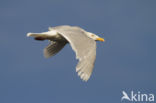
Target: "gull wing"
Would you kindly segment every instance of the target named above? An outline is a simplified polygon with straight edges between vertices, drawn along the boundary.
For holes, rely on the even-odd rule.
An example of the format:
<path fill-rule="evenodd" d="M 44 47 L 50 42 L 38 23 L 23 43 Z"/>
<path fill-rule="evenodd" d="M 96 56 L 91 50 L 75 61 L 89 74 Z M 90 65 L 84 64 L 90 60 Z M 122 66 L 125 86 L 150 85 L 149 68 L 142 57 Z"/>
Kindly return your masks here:
<path fill-rule="evenodd" d="M 57 42 L 51 41 L 49 45 L 44 49 L 44 55 L 47 59 L 48 58 L 55 55 L 56 54 L 66 45 L 66 42 Z"/>
<path fill-rule="evenodd" d="M 70 44 L 72 48 L 75 52 L 76 53 L 76 57 L 79 61 L 78 65 L 77 63 L 76 71 L 82 80 L 87 81 L 90 77 L 93 69 L 96 56 L 96 42 L 87 36 L 85 31 L 82 29 L 78 27 L 62 26 L 57 26 L 59 27 L 50 28 L 50 30 L 54 30 L 56 31 L 66 39 Z"/>

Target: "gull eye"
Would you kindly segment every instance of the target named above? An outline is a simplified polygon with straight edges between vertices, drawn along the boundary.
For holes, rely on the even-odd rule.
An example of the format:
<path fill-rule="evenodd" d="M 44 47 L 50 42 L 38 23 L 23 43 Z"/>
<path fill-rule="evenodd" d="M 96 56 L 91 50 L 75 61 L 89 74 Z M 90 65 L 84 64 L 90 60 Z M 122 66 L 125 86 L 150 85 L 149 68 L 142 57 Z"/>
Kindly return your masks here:
<path fill-rule="evenodd" d="M 94 35 L 92 35 L 90 36 L 94 37 Z"/>

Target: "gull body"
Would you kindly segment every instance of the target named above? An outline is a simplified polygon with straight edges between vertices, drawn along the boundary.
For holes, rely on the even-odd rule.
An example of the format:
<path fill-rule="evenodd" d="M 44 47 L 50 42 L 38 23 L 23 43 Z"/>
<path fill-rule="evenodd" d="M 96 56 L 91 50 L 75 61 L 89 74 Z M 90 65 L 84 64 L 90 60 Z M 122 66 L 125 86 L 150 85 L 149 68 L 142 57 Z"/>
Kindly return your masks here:
<path fill-rule="evenodd" d="M 28 38 L 30 36 L 34 37 L 35 40 L 50 40 L 50 44 L 44 49 L 44 55 L 47 59 L 48 58 L 55 55 L 57 53 L 67 44 L 69 43 L 74 51 L 75 51 L 76 55 L 76 57 L 79 61 L 79 62 L 76 67 L 76 71 L 82 80 L 86 81 L 90 78 L 93 68 L 96 56 L 96 42 L 94 41 L 104 41 L 104 39 L 90 32 L 88 32 L 81 28 L 76 26 L 72 26 L 64 25 L 62 26 L 50 27 L 48 32 L 36 33 L 29 33 L 27 34 Z"/>

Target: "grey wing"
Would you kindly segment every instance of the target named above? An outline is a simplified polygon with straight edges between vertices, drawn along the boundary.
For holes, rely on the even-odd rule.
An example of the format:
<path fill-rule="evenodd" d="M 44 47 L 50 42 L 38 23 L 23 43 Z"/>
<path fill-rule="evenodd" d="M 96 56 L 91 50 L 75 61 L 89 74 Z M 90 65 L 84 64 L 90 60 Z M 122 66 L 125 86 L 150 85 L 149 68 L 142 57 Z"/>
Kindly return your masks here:
<path fill-rule="evenodd" d="M 47 59 L 48 58 L 55 55 L 57 53 L 66 45 L 66 42 L 55 42 L 51 41 L 49 45 L 44 49 L 44 55 Z"/>
<path fill-rule="evenodd" d="M 77 64 L 76 71 L 82 80 L 87 81 L 90 77 L 93 69 L 96 56 L 96 42 L 90 38 L 86 35 L 84 30 L 80 28 L 76 27 L 74 28 L 70 28 L 69 26 L 66 26 L 62 27 L 57 27 L 59 28 L 55 27 L 54 29 L 61 35 L 66 39 L 67 39 L 70 44 L 72 48 L 76 53 L 76 58 L 79 59 L 79 63 Z"/>

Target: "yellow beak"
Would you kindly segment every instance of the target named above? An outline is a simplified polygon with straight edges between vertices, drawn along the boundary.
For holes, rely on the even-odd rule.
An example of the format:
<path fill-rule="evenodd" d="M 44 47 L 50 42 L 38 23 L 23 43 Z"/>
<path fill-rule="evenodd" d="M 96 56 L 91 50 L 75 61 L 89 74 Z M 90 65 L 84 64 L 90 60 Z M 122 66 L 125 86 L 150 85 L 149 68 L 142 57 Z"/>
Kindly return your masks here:
<path fill-rule="evenodd" d="M 98 38 L 95 40 L 104 42 L 104 38 Z"/>

